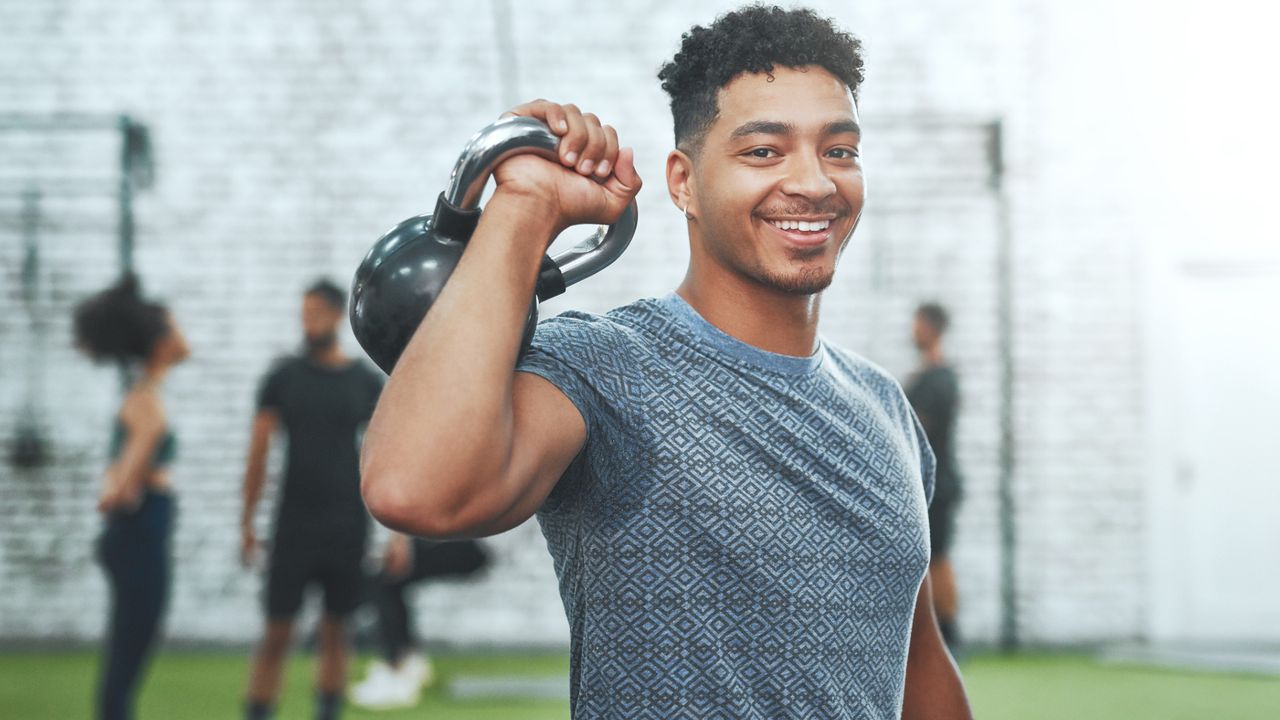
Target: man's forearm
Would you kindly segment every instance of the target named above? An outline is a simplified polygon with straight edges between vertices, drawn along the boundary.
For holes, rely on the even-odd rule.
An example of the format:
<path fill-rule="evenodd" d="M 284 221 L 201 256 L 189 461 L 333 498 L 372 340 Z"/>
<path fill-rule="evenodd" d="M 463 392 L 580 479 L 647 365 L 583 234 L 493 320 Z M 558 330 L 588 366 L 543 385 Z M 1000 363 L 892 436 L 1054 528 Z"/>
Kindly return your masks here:
<path fill-rule="evenodd" d="M 255 462 L 246 472 L 242 489 L 242 507 L 241 522 L 242 526 L 252 523 L 265 479 L 265 468 L 258 466 Z"/>
<path fill-rule="evenodd" d="M 472 495 L 469 487 L 476 478 L 491 482 L 500 476 L 511 446 L 512 426 L 511 387 L 515 362 L 541 259 L 554 228 L 544 202 L 499 192 L 491 199 L 470 242 L 451 278 L 397 362 L 368 426 L 362 453 L 362 473 L 366 500 L 379 519 L 404 526 L 393 517 L 410 504 L 449 514 Z"/>

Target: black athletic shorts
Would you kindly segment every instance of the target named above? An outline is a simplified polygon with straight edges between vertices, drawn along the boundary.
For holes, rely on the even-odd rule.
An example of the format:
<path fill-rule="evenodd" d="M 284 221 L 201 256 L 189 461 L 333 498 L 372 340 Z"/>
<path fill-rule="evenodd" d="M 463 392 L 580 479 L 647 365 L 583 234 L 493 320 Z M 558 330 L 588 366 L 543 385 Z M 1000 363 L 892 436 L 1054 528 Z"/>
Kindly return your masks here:
<path fill-rule="evenodd" d="M 363 564 L 366 548 L 366 534 L 363 529 L 359 532 L 335 532 L 331 529 L 303 529 L 281 527 L 276 532 L 271 549 L 265 596 L 266 613 L 269 619 L 291 619 L 299 612 L 307 587 L 318 585 L 323 592 L 323 605 L 325 613 L 332 616 L 345 617 L 355 611 L 362 599 L 364 576 Z"/>

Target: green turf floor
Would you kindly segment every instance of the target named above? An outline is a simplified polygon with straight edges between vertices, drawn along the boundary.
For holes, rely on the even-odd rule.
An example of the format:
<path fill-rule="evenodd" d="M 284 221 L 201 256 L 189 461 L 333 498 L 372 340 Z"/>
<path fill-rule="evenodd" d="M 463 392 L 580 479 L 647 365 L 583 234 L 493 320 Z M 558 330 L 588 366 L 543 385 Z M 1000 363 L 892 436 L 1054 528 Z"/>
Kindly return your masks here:
<path fill-rule="evenodd" d="M 1280 717 L 1280 678 L 1175 671 L 1100 664 L 1084 656 L 978 656 L 965 661 L 963 670 L 977 719 L 982 720 L 1274 720 Z M 567 718 L 566 701 L 452 699 L 442 688 L 456 677 L 508 676 L 565 678 L 568 659 L 562 655 L 462 655 L 437 656 L 437 670 L 442 679 L 415 710 L 370 713 L 350 710 L 347 719 L 449 718 L 458 720 Z M 197 654 L 173 651 L 158 658 L 141 698 L 140 720 L 206 720 L 238 718 L 247 659 L 237 654 Z M 0 653 L 0 720 L 75 720 L 91 717 L 89 702 L 97 662 L 90 653 Z M 300 656 L 290 665 L 279 720 L 307 720 L 310 716 L 310 665 Z"/>
<path fill-rule="evenodd" d="M 961 666 L 976 719 L 985 720 L 1280 720 L 1280 677 L 1166 670 L 1125 665 L 1103 664 L 1082 656 L 987 656 L 970 659 Z"/>

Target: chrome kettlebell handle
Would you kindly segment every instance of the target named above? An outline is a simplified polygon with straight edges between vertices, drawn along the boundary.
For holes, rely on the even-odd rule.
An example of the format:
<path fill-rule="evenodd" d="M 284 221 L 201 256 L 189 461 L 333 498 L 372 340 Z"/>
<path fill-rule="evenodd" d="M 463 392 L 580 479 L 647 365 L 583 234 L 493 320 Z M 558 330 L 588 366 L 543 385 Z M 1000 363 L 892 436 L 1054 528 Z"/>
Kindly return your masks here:
<path fill-rule="evenodd" d="M 541 121 L 529 117 L 513 116 L 501 119 L 481 130 L 471 137 L 453 168 L 444 197 L 455 208 L 464 211 L 476 209 L 489 179 L 499 164 L 515 154 L 532 154 L 558 163 L 557 147 L 560 139 Z M 569 249 L 551 258 L 559 269 L 565 286 L 572 285 L 602 270 L 621 256 L 633 238 L 638 222 L 637 204 L 633 200 L 614 224 L 598 227 L 596 231 Z"/>

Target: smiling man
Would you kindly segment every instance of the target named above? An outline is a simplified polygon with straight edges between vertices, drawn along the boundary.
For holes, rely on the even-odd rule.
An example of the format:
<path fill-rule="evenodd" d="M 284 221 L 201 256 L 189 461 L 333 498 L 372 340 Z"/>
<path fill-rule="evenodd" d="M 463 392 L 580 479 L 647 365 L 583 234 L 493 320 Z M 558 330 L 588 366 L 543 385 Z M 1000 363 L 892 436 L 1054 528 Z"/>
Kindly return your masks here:
<path fill-rule="evenodd" d="M 455 273 L 396 365 L 369 427 L 363 454 L 363 491 L 372 513 L 392 527 L 423 535 L 450 537 L 496 533 L 537 514 L 552 553 L 571 630 L 571 699 L 575 718 L 970 718 L 963 686 L 938 633 L 925 574 L 930 555 L 926 517 L 935 460 L 901 389 L 885 371 L 817 336 L 820 300 L 865 202 L 856 96 L 862 77 L 860 44 L 810 11 L 752 6 L 691 30 L 659 76 L 672 99 L 676 146 L 666 162 L 669 196 L 687 218 L 691 262 L 682 284 L 667 297 L 640 300 L 601 316 L 572 312 L 541 322 L 529 352 L 517 363 L 521 332 L 542 255 L 553 237 L 568 225 L 614 221 L 641 188 L 630 149 L 620 149 L 615 130 L 574 106 L 535 101 L 512 111 L 544 120 L 560 136 L 559 163 L 524 154 L 508 159 L 496 171 L 497 188 Z"/>

